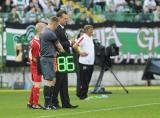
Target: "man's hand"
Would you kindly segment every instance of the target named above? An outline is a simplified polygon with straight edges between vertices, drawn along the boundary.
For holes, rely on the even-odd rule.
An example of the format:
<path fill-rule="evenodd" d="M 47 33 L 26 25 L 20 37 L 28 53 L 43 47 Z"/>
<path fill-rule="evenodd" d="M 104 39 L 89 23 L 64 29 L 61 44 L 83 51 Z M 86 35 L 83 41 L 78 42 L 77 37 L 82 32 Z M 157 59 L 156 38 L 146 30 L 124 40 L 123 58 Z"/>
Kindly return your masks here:
<path fill-rule="evenodd" d="M 73 47 L 78 53 L 81 57 L 89 56 L 87 55 L 89 54 L 85 52 L 81 52 L 80 47 L 79 48 L 78 44 L 75 43 L 73 46 Z"/>
<path fill-rule="evenodd" d="M 64 47 L 60 48 L 60 52 L 65 53 L 65 50 L 62 48 Z"/>
<path fill-rule="evenodd" d="M 71 47 L 72 46 L 77 42 L 74 40 L 70 40 Z"/>
<path fill-rule="evenodd" d="M 65 51 L 62 46 L 58 41 L 56 44 L 56 46 L 57 48 L 59 52 L 60 52 L 64 53 Z"/>
<path fill-rule="evenodd" d="M 79 45 L 75 43 L 73 46 L 74 49 L 78 52 L 81 57 L 85 57 L 88 56 L 88 53 L 84 52 L 81 51 L 79 46 L 77 46 Z"/>
<path fill-rule="evenodd" d="M 84 52 L 81 52 L 79 53 L 81 57 L 85 57 L 88 56 L 88 53 Z"/>

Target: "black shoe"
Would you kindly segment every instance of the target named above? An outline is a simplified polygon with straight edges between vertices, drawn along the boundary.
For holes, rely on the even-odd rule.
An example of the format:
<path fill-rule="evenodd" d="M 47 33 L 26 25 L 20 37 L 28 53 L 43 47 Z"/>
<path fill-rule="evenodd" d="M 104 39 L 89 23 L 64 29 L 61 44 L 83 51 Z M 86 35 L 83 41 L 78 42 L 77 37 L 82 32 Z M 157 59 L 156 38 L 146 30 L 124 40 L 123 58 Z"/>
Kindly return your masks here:
<path fill-rule="evenodd" d="M 79 97 L 81 101 L 82 100 L 83 100 L 87 98 L 89 96 L 81 96 Z"/>
<path fill-rule="evenodd" d="M 43 110 L 51 110 L 53 108 L 49 106 L 45 106 L 44 108 L 43 106 Z"/>
<path fill-rule="evenodd" d="M 59 108 L 57 106 L 53 105 L 52 104 L 51 109 L 57 110 Z"/>
<path fill-rule="evenodd" d="M 53 105 L 58 109 L 61 109 L 61 107 L 58 103 L 57 105 Z"/>
<path fill-rule="evenodd" d="M 79 107 L 79 105 L 73 105 L 69 104 L 69 105 L 62 106 L 62 108 L 74 108 L 72 109 Z"/>
<path fill-rule="evenodd" d="M 56 104 L 52 103 L 52 107 L 54 108 L 51 109 L 60 109 L 62 107 L 58 104 Z"/>
<path fill-rule="evenodd" d="M 27 106 L 27 108 L 32 109 L 33 108 L 31 104 L 28 103 Z"/>
<path fill-rule="evenodd" d="M 77 97 L 80 97 L 80 94 L 76 94 Z"/>

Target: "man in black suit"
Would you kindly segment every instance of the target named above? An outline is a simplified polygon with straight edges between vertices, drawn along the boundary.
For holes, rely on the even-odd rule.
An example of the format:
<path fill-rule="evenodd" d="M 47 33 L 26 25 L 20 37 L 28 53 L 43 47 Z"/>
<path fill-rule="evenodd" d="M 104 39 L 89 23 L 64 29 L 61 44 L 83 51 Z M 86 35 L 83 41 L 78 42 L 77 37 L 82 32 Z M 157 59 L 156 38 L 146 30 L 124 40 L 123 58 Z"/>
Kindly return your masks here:
<path fill-rule="evenodd" d="M 58 96 L 58 95 L 60 91 L 60 95 L 62 106 L 62 108 L 77 108 L 78 106 L 79 105 L 74 106 L 70 104 L 70 99 L 68 93 L 68 74 L 66 73 L 61 73 L 57 72 L 56 75 L 56 82 L 55 86 L 53 90 L 54 90 L 53 92 L 52 103 L 54 106 L 59 107 Z M 56 34 L 59 40 L 65 51 L 65 52 L 70 53 L 70 47 L 72 46 L 72 42 L 68 40 L 64 26 L 66 25 L 68 20 L 68 16 L 67 12 L 63 11 L 59 11 L 57 14 L 57 16 L 59 19 L 59 25 L 55 32 L 56 32 Z"/>

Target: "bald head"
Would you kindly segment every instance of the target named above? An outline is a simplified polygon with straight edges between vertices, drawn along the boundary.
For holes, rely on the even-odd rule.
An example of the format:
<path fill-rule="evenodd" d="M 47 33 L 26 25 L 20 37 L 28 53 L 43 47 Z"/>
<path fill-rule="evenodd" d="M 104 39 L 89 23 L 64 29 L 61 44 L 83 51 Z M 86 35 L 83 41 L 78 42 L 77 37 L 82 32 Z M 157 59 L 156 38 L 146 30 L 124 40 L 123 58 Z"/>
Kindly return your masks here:
<path fill-rule="evenodd" d="M 37 32 L 38 35 L 40 35 L 42 31 L 47 25 L 44 23 L 40 22 L 36 24 L 35 28 Z"/>

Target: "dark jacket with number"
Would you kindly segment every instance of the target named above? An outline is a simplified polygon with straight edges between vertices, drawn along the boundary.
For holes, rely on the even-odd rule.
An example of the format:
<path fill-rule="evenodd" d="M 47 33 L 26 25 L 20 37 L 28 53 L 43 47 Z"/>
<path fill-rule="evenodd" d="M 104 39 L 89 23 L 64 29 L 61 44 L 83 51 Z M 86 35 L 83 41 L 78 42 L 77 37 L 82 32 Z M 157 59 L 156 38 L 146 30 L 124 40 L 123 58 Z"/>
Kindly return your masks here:
<path fill-rule="evenodd" d="M 69 50 L 70 44 L 70 43 L 67 36 L 65 29 L 63 28 L 59 25 L 56 30 L 55 32 L 58 38 L 58 39 L 66 52 L 70 53 L 70 48 Z"/>

